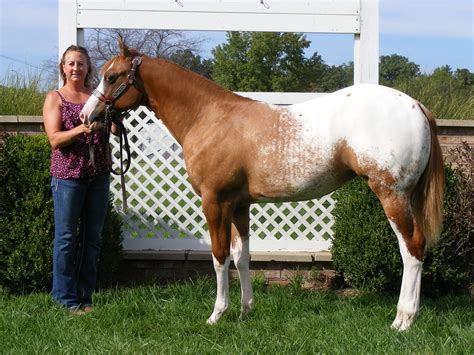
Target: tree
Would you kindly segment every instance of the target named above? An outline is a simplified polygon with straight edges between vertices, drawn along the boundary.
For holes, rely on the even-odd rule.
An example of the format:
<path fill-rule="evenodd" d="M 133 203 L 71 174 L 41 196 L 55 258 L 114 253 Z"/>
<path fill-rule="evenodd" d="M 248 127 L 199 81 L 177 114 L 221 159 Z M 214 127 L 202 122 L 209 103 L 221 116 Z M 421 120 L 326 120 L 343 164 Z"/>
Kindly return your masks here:
<path fill-rule="evenodd" d="M 285 33 L 239 32 L 227 32 L 227 42 L 213 49 L 214 61 L 213 79 L 218 83 L 231 90 L 238 91 L 273 91 L 277 92 L 290 91 L 310 91 L 311 85 L 315 78 L 323 70 L 317 65 L 323 64 L 320 56 L 316 55 L 309 59 L 304 57 L 304 49 L 308 48 L 310 43 L 303 34 Z"/>
<path fill-rule="evenodd" d="M 119 35 L 123 38 L 125 43 L 130 47 L 135 49 L 141 53 L 153 57 L 161 57 L 168 59 L 178 51 L 184 51 L 189 50 L 192 52 L 198 52 L 203 39 L 195 37 L 193 38 L 186 36 L 184 32 L 179 31 L 161 30 L 146 30 L 124 29 L 93 29 L 89 31 L 86 41 L 86 46 L 88 49 L 97 75 L 98 70 L 105 62 L 119 53 L 118 43 L 117 39 Z"/>
<path fill-rule="evenodd" d="M 397 81 L 410 79 L 419 76 L 420 72 L 419 65 L 413 62 L 410 62 L 408 58 L 395 54 L 387 56 L 381 56 L 380 59 L 379 71 L 380 75 L 380 83 L 384 85 L 390 86 L 394 86 Z"/>
<path fill-rule="evenodd" d="M 204 59 L 199 55 L 194 54 L 192 50 L 188 49 L 183 50 L 179 49 L 171 55 L 169 59 L 177 64 L 181 66 L 197 73 L 209 79 L 211 78 L 212 74 L 213 64 L 211 59 Z"/>
<path fill-rule="evenodd" d="M 470 85 L 471 89 L 474 84 L 474 73 L 470 72 L 469 70 L 464 68 L 465 69 L 457 69 L 454 73 L 453 78 L 457 81 L 463 85 L 469 87 Z"/>
<path fill-rule="evenodd" d="M 353 84 L 354 70 L 352 61 L 347 64 L 343 64 L 338 66 L 335 65 L 329 66 L 326 65 L 321 79 L 316 81 L 315 85 L 313 89 L 317 92 L 332 92 L 343 88 L 349 86 Z"/>

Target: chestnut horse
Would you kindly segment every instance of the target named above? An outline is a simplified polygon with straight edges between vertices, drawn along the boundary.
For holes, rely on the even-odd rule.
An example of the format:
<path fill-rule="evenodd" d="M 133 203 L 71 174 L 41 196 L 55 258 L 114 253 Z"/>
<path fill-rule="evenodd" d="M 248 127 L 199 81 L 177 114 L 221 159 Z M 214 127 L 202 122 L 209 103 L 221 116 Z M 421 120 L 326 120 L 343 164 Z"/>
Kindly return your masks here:
<path fill-rule="evenodd" d="M 363 177 L 380 200 L 390 224 L 397 236 L 404 268 L 397 314 L 392 326 L 401 331 L 410 326 L 419 308 L 422 261 L 426 247 L 435 243 L 440 233 L 444 187 L 444 167 L 434 119 L 424 106 L 412 98 L 391 88 L 367 84 L 355 85 L 313 100 L 284 107 L 279 107 L 239 96 L 194 73 L 165 60 L 143 56 L 128 47 L 119 39 L 121 53 L 107 62 L 101 70 L 102 81 L 81 112 L 83 119 L 90 122 L 103 119 L 107 108 L 122 111 L 141 105 L 149 106 L 162 121 L 182 147 L 189 178 L 196 193 L 200 195 L 211 238 L 213 260 L 217 281 L 217 295 L 214 309 L 207 322 L 214 325 L 229 307 L 229 287 L 228 274 L 231 252 L 241 281 L 241 317 L 247 316 L 254 304 L 249 269 L 249 207 L 252 203 L 308 200 L 326 195 L 357 175 Z"/>

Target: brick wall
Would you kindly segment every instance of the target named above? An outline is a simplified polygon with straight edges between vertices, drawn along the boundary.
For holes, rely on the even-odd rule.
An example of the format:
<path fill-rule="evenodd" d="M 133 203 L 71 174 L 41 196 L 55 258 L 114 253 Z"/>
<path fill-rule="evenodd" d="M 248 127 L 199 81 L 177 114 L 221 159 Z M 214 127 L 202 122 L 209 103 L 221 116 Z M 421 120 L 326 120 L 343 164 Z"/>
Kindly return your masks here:
<path fill-rule="evenodd" d="M 437 120 L 438 128 L 438 135 L 445 159 L 449 162 L 450 161 L 449 150 L 464 141 L 470 145 L 471 149 L 471 156 L 474 161 L 474 120 Z M 34 134 L 44 134 L 44 128 L 42 118 L 41 116 L 15 116 L 0 116 L 0 132 L 16 133 L 20 133 L 29 135 Z M 474 172 L 474 167 L 472 171 Z"/>

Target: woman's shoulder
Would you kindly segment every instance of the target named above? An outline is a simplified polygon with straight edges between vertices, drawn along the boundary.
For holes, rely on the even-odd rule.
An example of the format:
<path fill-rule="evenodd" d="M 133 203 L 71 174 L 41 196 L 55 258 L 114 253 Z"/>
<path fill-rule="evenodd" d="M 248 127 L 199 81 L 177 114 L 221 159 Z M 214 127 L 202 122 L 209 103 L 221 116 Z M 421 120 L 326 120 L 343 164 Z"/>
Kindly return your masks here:
<path fill-rule="evenodd" d="M 49 92 L 48 92 L 46 96 L 46 99 L 53 100 L 51 101 L 61 102 L 64 97 L 60 92 L 59 90 L 53 90 Z"/>
<path fill-rule="evenodd" d="M 58 100 L 60 99 L 60 95 L 59 90 L 53 90 L 49 92 L 48 92 L 46 96 L 47 98 L 52 99 Z"/>
<path fill-rule="evenodd" d="M 62 100 L 57 90 L 53 90 L 53 91 L 48 92 L 45 99 L 45 105 L 56 105 L 61 106 Z"/>

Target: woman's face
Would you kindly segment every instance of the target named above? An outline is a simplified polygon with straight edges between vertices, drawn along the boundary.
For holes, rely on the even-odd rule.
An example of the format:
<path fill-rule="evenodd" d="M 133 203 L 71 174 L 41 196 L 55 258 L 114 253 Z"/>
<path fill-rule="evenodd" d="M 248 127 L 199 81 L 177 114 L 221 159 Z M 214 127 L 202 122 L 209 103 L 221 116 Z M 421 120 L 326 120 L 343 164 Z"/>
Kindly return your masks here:
<path fill-rule="evenodd" d="M 80 82 L 84 83 L 88 72 L 88 66 L 87 59 L 85 55 L 79 52 L 75 51 L 70 51 L 66 53 L 65 60 L 63 66 L 63 70 L 65 74 L 67 82 Z"/>

